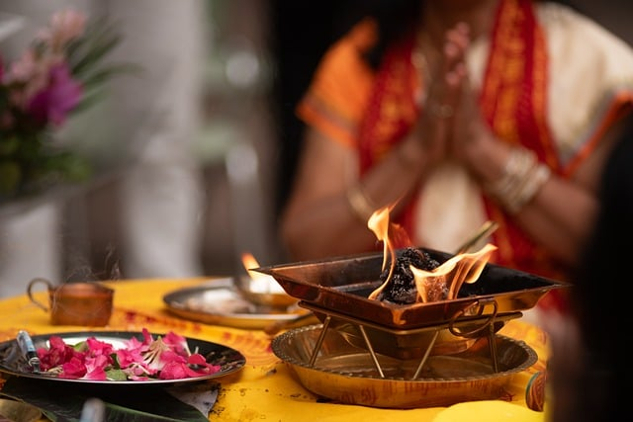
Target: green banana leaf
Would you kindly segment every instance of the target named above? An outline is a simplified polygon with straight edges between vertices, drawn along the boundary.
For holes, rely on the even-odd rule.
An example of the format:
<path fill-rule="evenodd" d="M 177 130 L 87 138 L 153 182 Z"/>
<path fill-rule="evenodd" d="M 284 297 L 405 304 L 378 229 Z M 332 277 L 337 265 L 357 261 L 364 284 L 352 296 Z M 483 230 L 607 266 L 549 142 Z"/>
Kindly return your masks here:
<path fill-rule="evenodd" d="M 53 381 L 35 380 L 24 377 L 12 376 L 6 382 L 0 391 L 0 395 L 25 402 L 39 408 L 46 417 L 54 422 L 79 422 L 84 404 L 89 398 L 97 398 L 105 404 L 104 421 L 148 422 L 153 421 L 178 422 L 209 422 L 208 413 L 215 402 L 218 385 L 214 383 L 203 382 L 176 388 L 169 388 L 154 386 L 103 385 L 93 386 L 77 383 L 65 383 Z M 200 403 L 200 397 L 204 397 L 206 416 L 197 408 L 174 397 L 182 391 L 183 396 L 191 396 L 193 387 L 197 390 L 197 402 Z"/>

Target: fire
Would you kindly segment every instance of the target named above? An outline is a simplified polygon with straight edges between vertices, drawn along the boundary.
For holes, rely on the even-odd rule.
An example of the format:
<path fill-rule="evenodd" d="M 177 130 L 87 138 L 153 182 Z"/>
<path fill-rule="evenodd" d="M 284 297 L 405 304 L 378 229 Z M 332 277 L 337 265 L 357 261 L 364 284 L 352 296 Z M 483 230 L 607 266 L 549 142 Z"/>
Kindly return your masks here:
<path fill-rule="evenodd" d="M 241 260 L 244 267 L 248 273 L 251 278 L 253 279 L 261 277 L 266 277 L 267 275 L 250 270 L 253 268 L 258 268 L 260 265 L 254 256 L 249 252 L 243 252 L 241 255 Z"/>
<path fill-rule="evenodd" d="M 251 278 L 250 289 L 255 292 L 262 293 L 280 293 L 285 291 L 283 289 L 272 276 L 254 271 L 250 269 L 261 267 L 260 265 L 254 256 L 249 252 L 243 252 L 241 255 L 241 261 L 249 276 Z"/>
<path fill-rule="evenodd" d="M 411 266 L 417 293 L 416 302 L 423 303 L 441 300 L 455 299 L 463 283 L 473 283 L 477 281 L 486 264 L 497 247 L 487 243 L 483 248 L 473 253 L 461 253 L 454 256 L 432 271 L 428 271 Z M 376 300 L 379 295 L 387 286 L 391 280 L 396 263 L 396 249 L 401 247 L 412 246 L 404 230 L 401 226 L 390 222 L 389 215 L 393 205 L 377 209 L 368 220 L 368 226 L 374 233 L 379 241 L 383 241 L 383 259 L 382 270 L 385 270 L 387 263 L 391 263 L 386 281 L 369 295 L 369 299 Z"/>
<path fill-rule="evenodd" d="M 395 253 L 394 249 L 391 245 L 389 237 L 389 212 L 391 211 L 391 207 L 384 207 L 374 212 L 368 221 L 368 226 L 375 234 L 378 240 L 383 242 L 383 261 L 382 270 L 384 271 L 388 255 L 392 258 L 391 259 L 390 277 L 394 267 L 395 259 Z"/>
<path fill-rule="evenodd" d="M 454 256 L 433 271 L 427 271 L 410 266 L 410 268 L 414 276 L 416 286 L 418 293 L 418 300 L 425 303 L 438 300 L 446 300 L 455 299 L 463 283 L 473 283 L 477 281 L 486 264 L 497 247 L 487 243 L 485 246 L 475 253 L 463 253 Z M 434 295 L 433 292 L 441 291 L 448 292 L 445 297 Z"/>

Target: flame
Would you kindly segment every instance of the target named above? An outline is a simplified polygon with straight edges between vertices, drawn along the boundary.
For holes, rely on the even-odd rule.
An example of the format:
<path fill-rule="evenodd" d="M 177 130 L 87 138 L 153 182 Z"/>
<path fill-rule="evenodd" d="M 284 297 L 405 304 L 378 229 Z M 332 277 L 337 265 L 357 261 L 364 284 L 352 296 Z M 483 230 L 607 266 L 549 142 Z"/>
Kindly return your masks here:
<path fill-rule="evenodd" d="M 396 263 L 395 249 L 399 247 L 410 246 L 411 242 L 405 230 L 400 225 L 390 222 L 389 214 L 395 205 L 395 203 L 376 210 L 369 219 L 367 225 L 369 229 L 373 231 L 379 241 L 383 241 L 383 257 L 382 270 L 384 271 L 388 261 L 390 263 L 390 267 L 388 275 L 385 282 L 377 289 L 370 294 L 369 299 L 375 299 L 382 290 L 384 289 L 391 277 Z"/>
<path fill-rule="evenodd" d="M 249 252 L 243 252 L 241 255 L 241 260 L 244 267 L 252 279 L 267 277 L 266 274 L 255 272 L 250 269 L 261 267 L 258 262 L 253 255 Z"/>
<path fill-rule="evenodd" d="M 413 273 L 418 294 L 418 300 L 425 303 L 438 300 L 448 300 L 457 298 L 458 293 L 463 283 L 472 283 L 476 282 L 493 252 L 498 248 L 495 245 L 487 244 L 477 252 L 459 254 L 454 256 L 432 271 L 427 271 L 411 266 L 410 268 Z M 447 292 L 445 298 L 442 293 L 437 292 Z"/>
<path fill-rule="evenodd" d="M 487 243 L 483 248 L 473 253 L 461 253 L 454 256 L 432 271 L 427 271 L 410 266 L 411 270 L 414 276 L 415 284 L 418 293 L 416 301 L 424 303 L 439 300 L 455 299 L 463 283 L 474 283 L 478 279 L 486 264 L 497 247 Z M 384 283 L 376 289 L 367 297 L 374 301 L 391 280 L 396 263 L 396 256 L 395 249 L 412 245 L 405 230 L 401 226 L 390 222 L 389 214 L 395 204 L 376 210 L 368 220 L 368 228 L 374 232 L 378 241 L 383 241 L 383 256 L 382 271 L 384 271 L 388 261 L 390 264 L 389 271 Z"/>
<path fill-rule="evenodd" d="M 253 255 L 248 252 L 243 252 L 241 255 L 241 260 L 244 267 L 248 273 L 251 280 L 249 287 L 250 290 L 256 293 L 283 293 L 284 291 L 280 284 L 272 276 L 254 271 L 250 269 L 261 267 L 260 265 Z"/>
<path fill-rule="evenodd" d="M 373 231 L 379 241 L 383 241 L 383 262 L 382 269 L 384 271 L 387 260 L 389 254 L 392 258 L 391 262 L 394 263 L 394 250 L 389 237 L 389 214 L 392 208 L 393 207 L 384 207 L 375 211 L 369 219 L 367 225 L 369 229 Z M 393 265 L 392 264 L 390 274 L 393 269 Z"/>

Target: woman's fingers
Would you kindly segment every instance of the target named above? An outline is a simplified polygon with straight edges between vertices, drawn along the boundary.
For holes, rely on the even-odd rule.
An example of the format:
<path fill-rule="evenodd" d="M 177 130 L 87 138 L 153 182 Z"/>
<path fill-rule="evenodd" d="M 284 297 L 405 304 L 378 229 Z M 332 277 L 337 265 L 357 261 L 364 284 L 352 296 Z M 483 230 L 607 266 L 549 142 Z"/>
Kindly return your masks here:
<path fill-rule="evenodd" d="M 422 142 L 430 156 L 436 157 L 438 161 L 443 159 L 449 151 L 451 144 L 450 140 L 453 136 L 456 111 L 461 108 L 461 94 L 464 89 L 464 84 L 467 80 L 467 68 L 465 62 L 466 52 L 470 42 L 468 25 L 460 24 L 446 32 L 440 59 L 436 67 L 436 73 L 433 78 L 434 82 L 430 87 L 425 108 L 427 112 L 422 115 L 421 127 L 424 134 Z"/>
<path fill-rule="evenodd" d="M 466 75 L 465 57 L 467 49 L 470 43 L 469 30 L 467 24 L 459 23 L 454 28 L 447 31 L 446 36 L 446 40 L 443 51 L 444 55 L 444 69 L 445 81 L 449 88 L 447 92 L 451 97 L 452 103 L 458 99 L 455 96 L 458 92 L 462 81 Z"/>

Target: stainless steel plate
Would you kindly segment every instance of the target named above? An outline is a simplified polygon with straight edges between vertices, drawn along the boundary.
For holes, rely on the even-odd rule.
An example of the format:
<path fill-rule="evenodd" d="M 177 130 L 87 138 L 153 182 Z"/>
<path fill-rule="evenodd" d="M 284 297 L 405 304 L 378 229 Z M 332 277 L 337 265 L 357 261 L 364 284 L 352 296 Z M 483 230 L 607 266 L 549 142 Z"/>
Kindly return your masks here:
<path fill-rule="evenodd" d="M 525 343 L 499 335 L 494 336 L 495 341 L 498 370 L 494 371 L 487 337 L 478 339 L 467 351 L 449 356 L 432 356 L 425 362 L 419 377 L 412 379 L 419 364 L 420 359 L 402 360 L 382 355 L 376 355 L 385 376 L 381 377 L 367 351 L 353 346 L 335 330 L 327 330 L 313 366 L 311 358 L 321 332 L 321 324 L 291 330 L 274 338 L 272 344 L 273 353 L 291 367 L 304 387 L 316 394 L 338 402 L 384 408 L 409 408 L 446 406 L 465 401 L 497 399 L 504 395 L 506 387 L 514 375 L 532 366 L 537 360 L 536 352 Z"/>
<path fill-rule="evenodd" d="M 169 312 L 183 318 L 208 324 L 220 325 L 246 329 L 263 329 L 277 322 L 282 321 L 292 322 L 296 317 L 308 313 L 305 309 L 300 308 L 296 305 L 285 308 L 276 306 L 270 306 L 252 302 L 242 295 L 234 282 L 234 278 L 222 278 L 207 282 L 199 286 L 180 289 L 169 293 L 162 298 Z M 302 326 L 310 322 L 308 318 L 301 320 Z"/>
<path fill-rule="evenodd" d="M 235 286 L 239 292 L 245 299 L 254 304 L 284 312 L 290 307 L 297 304 L 299 300 L 287 294 L 279 284 L 272 276 L 261 275 L 257 278 L 252 278 L 247 276 L 239 277 L 235 277 L 234 282 Z"/>

